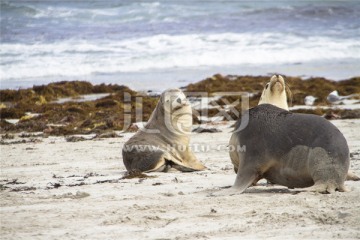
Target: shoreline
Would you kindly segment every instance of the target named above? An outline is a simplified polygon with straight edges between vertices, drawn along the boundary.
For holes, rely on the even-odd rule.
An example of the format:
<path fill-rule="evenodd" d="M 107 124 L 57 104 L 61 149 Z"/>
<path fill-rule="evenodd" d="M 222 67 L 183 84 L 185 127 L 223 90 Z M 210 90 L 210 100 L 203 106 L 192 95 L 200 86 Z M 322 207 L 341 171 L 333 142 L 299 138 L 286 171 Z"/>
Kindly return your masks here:
<path fill-rule="evenodd" d="M 48 85 L 46 84 L 62 81 L 73 81 L 82 80 L 87 81 L 95 85 L 104 83 L 107 84 L 114 84 L 125 85 L 134 90 L 139 91 L 145 91 L 150 90 L 163 91 L 168 88 L 180 88 L 192 83 L 195 83 L 215 74 L 258 76 L 269 76 L 275 73 L 287 76 L 299 77 L 303 79 L 314 78 L 325 78 L 334 81 L 341 81 L 355 77 L 359 77 L 360 73 L 358 66 L 360 62 L 352 62 L 348 59 L 341 63 L 329 61 L 324 61 L 315 61 L 304 63 L 278 65 L 274 64 L 264 65 L 257 65 L 253 64 L 230 66 L 218 66 L 210 67 L 201 66 L 196 68 L 162 69 L 157 70 L 155 69 L 144 71 L 117 73 L 100 73 L 91 75 L 65 76 L 36 77 L 24 79 L 12 79 L 0 80 L 0 90 L 9 89 L 24 89 L 33 87 L 33 85 Z"/>

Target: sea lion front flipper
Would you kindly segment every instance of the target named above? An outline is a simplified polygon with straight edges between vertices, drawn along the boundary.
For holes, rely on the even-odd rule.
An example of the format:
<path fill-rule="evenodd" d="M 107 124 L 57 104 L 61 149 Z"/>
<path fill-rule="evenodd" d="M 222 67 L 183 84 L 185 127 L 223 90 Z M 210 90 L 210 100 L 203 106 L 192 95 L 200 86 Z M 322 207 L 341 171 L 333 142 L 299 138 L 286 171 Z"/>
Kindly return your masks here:
<path fill-rule="evenodd" d="M 240 194 L 244 192 L 247 188 L 253 184 L 253 182 L 257 180 L 259 175 L 256 170 L 256 169 L 248 167 L 246 168 L 239 168 L 236 179 L 235 183 L 232 187 L 224 189 L 220 189 L 222 190 L 212 193 L 208 196 L 220 197 L 221 196 L 231 196 Z"/>
<path fill-rule="evenodd" d="M 250 167 L 245 167 L 239 168 L 235 182 L 234 186 L 232 187 L 235 189 L 240 193 L 244 192 L 247 188 L 253 184 L 259 177 L 258 178 L 259 175 L 257 171 L 254 167 L 248 166 Z"/>

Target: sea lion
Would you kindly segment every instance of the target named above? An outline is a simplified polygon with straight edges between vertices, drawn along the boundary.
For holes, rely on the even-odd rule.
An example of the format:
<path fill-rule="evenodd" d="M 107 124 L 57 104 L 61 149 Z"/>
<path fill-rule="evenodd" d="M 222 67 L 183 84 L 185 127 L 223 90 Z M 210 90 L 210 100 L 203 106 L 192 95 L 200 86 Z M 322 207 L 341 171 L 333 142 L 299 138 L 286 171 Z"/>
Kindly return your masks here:
<path fill-rule="evenodd" d="M 230 150 L 230 157 L 237 175 L 234 187 L 240 193 L 252 184 L 262 178 L 264 178 L 273 183 L 286 186 L 290 188 L 304 188 L 313 186 L 307 190 L 319 192 L 327 192 L 332 193 L 336 190 L 341 191 L 346 191 L 344 183 L 349 167 L 349 149 L 346 140 L 340 131 L 331 123 L 325 119 L 317 115 L 292 113 L 270 104 L 261 104 L 249 110 L 249 123 L 243 130 L 234 132 L 231 137 L 229 145 Z M 236 124 L 235 128 L 241 124 L 241 119 Z M 239 151 L 239 149 L 244 150 L 243 146 L 247 147 L 245 151 Z"/>
<path fill-rule="evenodd" d="M 258 104 L 271 104 L 283 109 L 288 110 L 289 110 L 287 102 L 286 86 L 284 78 L 280 75 L 277 74 L 272 76 L 270 80 L 266 85 L 262 93 L 260 100 Z"/>
<path fill-rule="evenodd" d="M 271 104 L 276 106 L 285 110 L 289 110 L 287 100 L 286 83 L 283 76 L 277 74 L 272 76 L 269 83 L 267 83 L 262 93 L 262 95 L 260 99 L 259 104 Z M 359 177 L 352 172 L 350 170 L 347 175 L 346 180 L 359 181 L 360 177 Z M 305 99 L 305 104 L 308 105 L 312 105 L 316 99 L 317 98 L 315 98 L 311 96 L 307 96 Z M 358 94 L 354 94 L 347 96 L 343 96 L 339 97 L 337 91 L 333 91 L 333 92 L 329 94 L 328 99 L 330 102 L 329 97 L 331 95 L 338 96 L 337 100 L 341 99 L 339 98 L 345 99 L 343 98 L 351 97 Z M 307 104 L 307 98 L 312 101 L 311 104 Z M 330 99 L 335 99 L 335 97 L 334 97 Z"/>
<path fill-rule="evenodd" d="M 192 110 L 190 105 L 186 98 L 185 94 L 179 89 L 170 89 L 162 93 L 159 101 L 144 129 L 140 129 L 137 133 L 126 142 L 122 150 L 123 161 L 128 171 L 137 169 L 143 172 L 151 172 L 155 171 L 162 172 L 166 172 L 173 168 L 177 170 L 186 172 L 191 171 L 196 171 L 205 169 L 204 165 L 199 161 L 196 158 L 189 146 L 190 136 L 192 124 Z"/>

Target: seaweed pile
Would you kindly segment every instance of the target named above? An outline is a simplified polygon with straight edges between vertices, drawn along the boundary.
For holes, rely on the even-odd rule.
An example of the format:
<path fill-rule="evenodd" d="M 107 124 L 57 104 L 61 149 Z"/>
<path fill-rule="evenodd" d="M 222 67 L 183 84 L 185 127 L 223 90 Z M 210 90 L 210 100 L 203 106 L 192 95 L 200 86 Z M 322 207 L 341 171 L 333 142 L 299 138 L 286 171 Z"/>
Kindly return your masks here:
<path fill-rule="evenodd" d="M 337 89 L 340 95 L 348 95 L 356 93 L 360 93 L 360 77 L 355 77 L 347 80 L 339 81 L 333 81 L 322 78 L 311 78 L 303 80 L 298 77 L 286 77 L 286 82 L 292 93 L 292 105 L 304 105 L 304 98 L 309 95 L 312 95 L 317 97 L 316 105 L 328 105 L 326 99 L 329 93 Z M 209 93 L 222 92 L 245 92 L 254 93 L 250 100 L 250 107 L 256 106 L 266 83 L 269 82 L 270 76 L 237 76 L 231 75 L 223 76 L 220 74 L 216 74 L 216 75 L 196 83 L 187 86 L 186 90 L 190 92 L 198 92 L 205 91 Z"/>
<path fill-rule="evenodd" d="M 156 105 L 158 100 L 158 96 L 151 96 L 134 91 L 125 86 L 107 84 L 94 85 L 85 81 L 62 81 L 34 87 L 28 89 L 10 90 L 0 90 L 0 133 L 23 132 L 42 132 L 46 134 L 53 135 L 87 134 L 92 133 L 100 134 L 112 130 L 122 130 L 133 131 L 136 126 L 125 124 L 124 115 L 130 116 L 131 122 L 147 121 Z M 312 78 L 305 80 L 294 77 L 287 77 L 286 81 L 292 91 L 292 105 L 303 105 L 304 97 L 308 95 L 312 95 L 318 98 L 315 105 L 320 106 L 330 106 L 326 99 L 329 93 L 336 89 L 342 95 L 360 93 L 360 77 L 356 77 L 346 80 L 337 82 L 321 78 Z M 252 93 L 250 100 L 250 107 L 256 106 L 264 86 L 269 80 L 269 76 L 236 76 L 232 75 L 224 76 L 218 74 L 183 88 L 185 92 L 206 92 L 210 96 L 215 93 L 224 92 L 247 92 Z M 359 110 L 325 109 L 320 107 L 313 109 L 301 109 L 295 111 L 327 116 L 339 116 L 339 118 L 360 118 Z M 213 104 L 220 106 L 235 100 L 233 96 L 225 96 L 217 99 Z M 82 100 L 83 95 L 94 94 L 103 94 L 107 95 L 95 100 Z M 210 117 L 219 113 L 218 109 L 208 108 L 206 117 Z M 136 119 L 138 109 L 142 109 L 141 119 Z M 199 115 L 193 117 L 195 123 L 199 123 Z M 67 102 L 56 101 L 63 98 L 70 98 Z M 8 119 L 17 119 L 16 123 L 10 123 Z M 234 107 L 240 110 L 240 104 Z M 234 120 L 240 116 L 232 116 Z M 129 100 L 125 100 L 125 93 Z"/>
<path fill-rule="evenodd" d="M 63 81 L 40 86 L 35 86 L 31 89 L 9 90 L 0 90 L 0 96 L 1 106 L 0 110 L 1 122 L 0 121 L 1 132 L 16 132 L 23 131 L 32 132 L 41 131 L 53 135 L 59 135 L 100 133 L 109 130 L 123 130 L 124 126 L 124 116 L 125 110 L 131 117 L 131 121 L 135 122 L 135 115 L 136 103 L 135 99 L 139 94 L 125 86 L 100 84 L 93 86 L 91 83 L 83 81 Z M 142 107 L 144 111 L 143 115 L 144 119 L 148 119 L 157 102 L 157 98 L 146 96 L 142 96 Z M 108 92 L 108 96 L 92 101 L 78 101 L 82 95 L 93 94 L 99 94 Z M 71 97 L 70 101 L 60 103 L 54 100 Z M 126 92 L 132 99 L 128 102 L 124 102 L 124 95 Z M 15 124 L 10 123 L 4 119 L 21 119 Z"/>
<path fill-rule="evenodd" d="M 304 80 L 298 77 L 286 77 L 286 83 L 289 88 L 292 96 L 288 98 L 288 103 L 290 107 L 296 105 L 304 105 L 304 98 L 310 95 L 315 96 L 317 99 L 314 105 L 316 109 L 301 109 L 293 110 L 292 112 L 316 114 L 323 116 L 329 119 L 336 118 L 360 118 L 360 110 L 351 110 L 335 108 L 326 100 L 327 97 L 332 91 L 337 90 L 339 94 L 344 96 L 353 94 L 360 93 L 360 77 L 354 77 L 347 80 L 339 81 L 334 81 L 323 78 L 310 78 Z M 185 91 L 192 92 L 199 92 L 206 91 L 211 97 L 211 94 L 225 92 L 247 92 L 251 93 L 249 101 L 249 108 L 253 107 L 258 104 L 262 91 L 270 78 L 269 76 L 242 76 L 230 75 L 224 76 L 220 74 L 217 74 L 199 82 L 187 86 Z M 222 105 L 226 102 L 233 102 L 239 98 L 238 96 L 226 96 L 228 97 L 223 97 L 216 101 L 214 105 Z M 219 113 L 213 109 L 207 111 L 209 118 Z M 239 103 L 235 108 L 241 112 L 241 107 Z M 327 105 L 331 109 L 320 108 Z M 237 116 L 232 116 L 233 118 L 237 118 Z"/>

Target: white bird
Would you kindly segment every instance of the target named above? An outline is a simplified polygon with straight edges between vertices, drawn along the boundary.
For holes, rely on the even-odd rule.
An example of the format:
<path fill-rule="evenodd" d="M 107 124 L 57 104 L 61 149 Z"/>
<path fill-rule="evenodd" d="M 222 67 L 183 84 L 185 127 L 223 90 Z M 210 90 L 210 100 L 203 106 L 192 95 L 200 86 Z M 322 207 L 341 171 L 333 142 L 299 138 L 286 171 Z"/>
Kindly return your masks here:
<path fill-rule="evenodd" d="M 332 92 L 327 96 L 327 100 L 331 103 L 335 103 L 340 101 L 341 99 L 339 95 L 337 90 L 336 90 Z"/>
<path fill-rule="evenodd" d="M 345 99 L 348 99 L 355 96 L 357 96 L 360 94 L 353 94 L 346 96 L 339 96 L 338 92 L 339 91 L 335 90 L 334 91 L 330 93 L 327 97 L 327 100 L 331 103 L 337 103 Z"/>
<path fill-rule="evenodd" d="M 304 99 L 304 101 L 305 105 L 310 106 L 314 105 L 314 103 L 317 98 L 313 96 L 309 95 L 311 96 L 306 96 Z"/>

